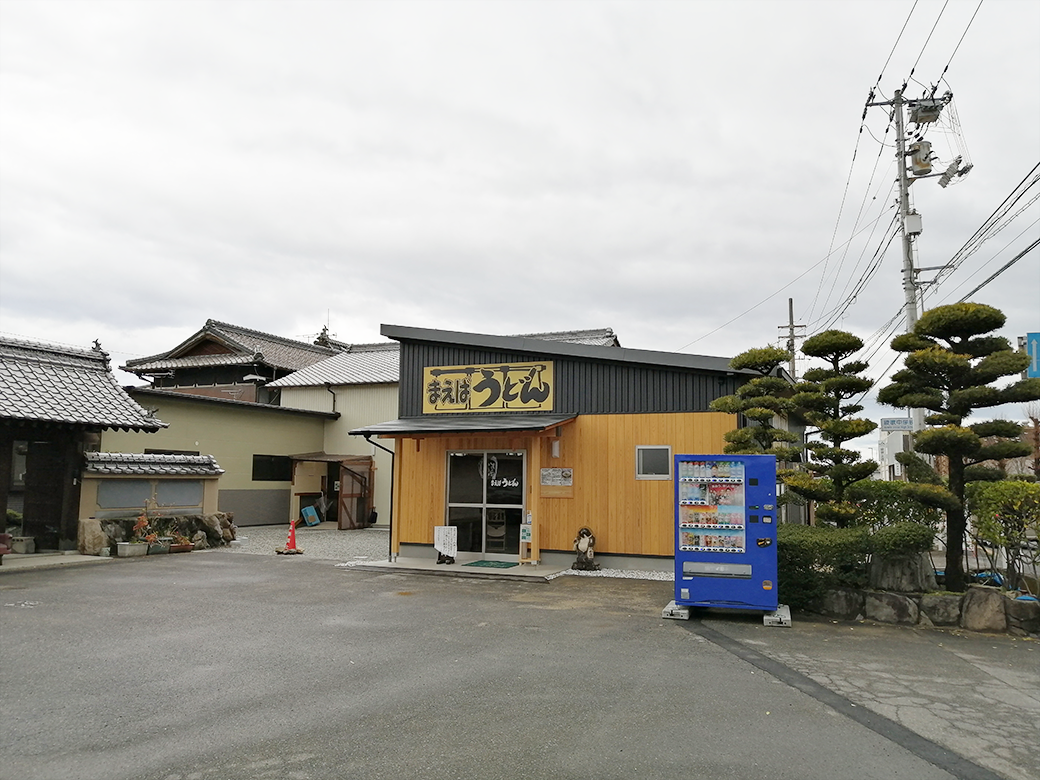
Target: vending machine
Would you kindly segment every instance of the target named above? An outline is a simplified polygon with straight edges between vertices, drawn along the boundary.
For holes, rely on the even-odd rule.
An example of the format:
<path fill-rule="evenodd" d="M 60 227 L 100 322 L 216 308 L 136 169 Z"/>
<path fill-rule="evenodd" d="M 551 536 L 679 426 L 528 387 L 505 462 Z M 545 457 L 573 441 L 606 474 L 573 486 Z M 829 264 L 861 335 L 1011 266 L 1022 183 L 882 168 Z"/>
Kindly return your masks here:
<path fill-rule="evenodd" d="M 768 455 L 675 455 L 675 605 L 680 608 L 697 607 L 721 607 L 775 612 L 778 608 L 777 555 L 776 458 Z"/>

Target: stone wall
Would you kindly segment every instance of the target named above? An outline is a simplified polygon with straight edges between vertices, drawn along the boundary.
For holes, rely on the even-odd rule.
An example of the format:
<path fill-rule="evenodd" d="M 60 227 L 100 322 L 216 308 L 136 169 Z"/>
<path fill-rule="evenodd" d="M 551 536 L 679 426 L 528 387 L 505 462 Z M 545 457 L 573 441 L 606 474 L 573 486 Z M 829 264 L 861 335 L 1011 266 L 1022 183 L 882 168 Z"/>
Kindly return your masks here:
<path fill-rule="evenodd" d="M 235 540 L 237 528 L 233 521 L 233 513 L 218 512 L 205 515 L 183 515 L 164 517 L 152 522 L 161 529 L 172 530 L 190 539 L 196 550 L 224 546 Z M 131 540 L 137 517 L 102 519 L 89 518 L 79 520 L 78 539 L 78 551 L 85 555 L 103 555 L 106 549 L 114 556 L 116 542 Z"/>
<path fill-rule="evenodd" d="M 869 620 L 885 623 L 924 627 L 957 627 L 980 632 L 1007 632 L 1019 636 L 1040 635 L 1040 602 L 1030 599 L 1017 599 L 995 587 L 971 585 L 965 594 L 947 593 L 902 593 L 886 591 L 839 589 L 828 592 L 816 608 L 821 614 L 848 620 Z"/>

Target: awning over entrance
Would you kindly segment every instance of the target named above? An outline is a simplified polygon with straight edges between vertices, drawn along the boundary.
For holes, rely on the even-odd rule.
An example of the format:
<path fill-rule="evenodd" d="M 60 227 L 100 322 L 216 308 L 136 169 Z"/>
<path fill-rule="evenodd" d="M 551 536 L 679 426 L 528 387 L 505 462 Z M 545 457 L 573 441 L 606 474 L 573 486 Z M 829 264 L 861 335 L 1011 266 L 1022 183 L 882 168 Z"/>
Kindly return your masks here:
<path fill-rule="evenodd" d="M 456 415 L 428 415 L 419 417 L 405 418 L 367 426 L 349 431 L 352 435 L 373 436 L 394 436 L 413 437 L 426 435 L 513 432 L 541 432 L 573 421 L 579 415 L 573 414 L 478 414 Z"/>
<path fill-rule="evenodd" d="M 290 460 L 295 461 L 321 462 L 340 463 L 349 465 L 353 462 L 362 463 L 366 463 L 371 460 L 371 456 L 366 456 L 342 454 L 331 454 L 323 452 L 311 452 L 307 453 L 295 454 L 289 455 Z"/>

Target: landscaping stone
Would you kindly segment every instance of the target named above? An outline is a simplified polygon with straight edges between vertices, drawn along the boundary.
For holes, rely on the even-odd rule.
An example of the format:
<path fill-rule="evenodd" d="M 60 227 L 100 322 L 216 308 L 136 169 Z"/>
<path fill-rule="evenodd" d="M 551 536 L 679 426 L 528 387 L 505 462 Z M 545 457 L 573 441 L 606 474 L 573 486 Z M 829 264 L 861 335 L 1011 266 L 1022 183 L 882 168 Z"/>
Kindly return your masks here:
<path fill-rule="evenodd" d="M 1009 632 L 1019 636 L 1025 636 L 1040 633 L 1040 602 L 1029 600 L 1012 598 L 1008 597 L 1005 601 L 1005 613 Z"/>
<path fill-rule="evenodd" d="M 919 622 L 920 612 L 918 605 L 913 599 L 903 594 L 883 592 L 866 592 L 864 610 L 866 618 L 880 622 L 910 625 L 915 625 Z"/>
<path fill-rule="evenodd" d="M 78 550 L 80 554 L 101 556 L 103 551 L 111 548 L 112 543 L 102 526 L 101 521 L 94 519 L 87 519 L 80 522 L 78 530 Z"/>
<path fill-rule="evenodd" d="M 972 585 L 968 588 L 962 604 L 961 627 L 974 631 L 1003 632 L 1007 630 L 1007 620 L 1005 612 L 1005 604 L 1007 600 L 998 588 L 987 586 Z"/>
<path fill-rule="evenodd" d="M 860 619 L 864 613 L 864 595 L 862 591 L 851 589 L 835 589 L 826 593 L 820 603 L 819 609 L 823 614 L 847 620 Z"/>
<path fill-rule="evenodd" d="M 954 626 L 960 623 L 962 594 L 922 594 L 920 598 L 919 603 L 922 619 L 927 618 L 930 624 L 936 626 Z"/>
<path fill-rule="evenodd" d="M 871 563 L 869 570 L 869 587 L 876 590 L 908 593 L 927 592 L 937 590 L 934 568 L 928 554 L 909 556 L 893 556 L 882 558 L 875 558 Z"/>

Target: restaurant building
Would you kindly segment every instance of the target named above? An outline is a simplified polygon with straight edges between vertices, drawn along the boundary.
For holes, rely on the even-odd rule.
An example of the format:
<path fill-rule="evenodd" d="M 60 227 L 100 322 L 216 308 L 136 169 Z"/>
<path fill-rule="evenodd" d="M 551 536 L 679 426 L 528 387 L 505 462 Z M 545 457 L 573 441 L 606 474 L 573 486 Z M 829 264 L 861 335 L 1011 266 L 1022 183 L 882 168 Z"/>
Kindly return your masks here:
<path fill-rule="evenodd" d="M 623 556 L 627 567 L 661 568 L 674 554 L 672 455 L 683 453 L 721 454 L 726 432 L 738 426 L 737 416 L 709 411 L 712 400 L 732 393 L 755 374 L 731 369 L 727 358 L 570 343 L 520 336 L 499 336 L 384 325 L 381 333 L 401 343 L 398 419 L 352 429 L 351 433 L 371 440 L 394 439 L 391 550 L 405 557 L 435 557 L 434 536 L 436 526 L 457 527 L 458 560 L 492 560 L 557 564 L 573 558 L 573 542 L 583 526 L 595 534 L 597 557 L 609 565 L 615 556 Z"/>

